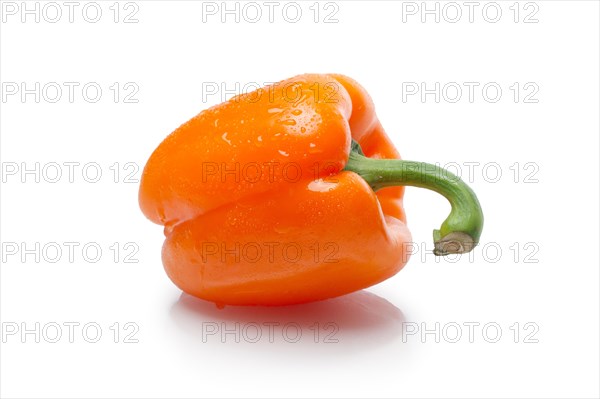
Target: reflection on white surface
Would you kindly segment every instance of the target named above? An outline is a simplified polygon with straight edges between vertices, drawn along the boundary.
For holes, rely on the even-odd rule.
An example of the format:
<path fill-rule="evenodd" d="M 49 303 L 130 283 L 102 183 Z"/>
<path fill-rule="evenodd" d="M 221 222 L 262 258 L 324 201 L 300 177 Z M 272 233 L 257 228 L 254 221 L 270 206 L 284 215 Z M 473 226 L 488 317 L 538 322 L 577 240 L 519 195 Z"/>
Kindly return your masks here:
<path fill-rule="evenodd" d="M 276 347 L 326 348 L 345 351 L 366 350 L 400 339 L 404 317 L 402 311 L 386 300 L 366 291 L 360 291 L 351 294 L 329 300 L 299 305 L 276 307 L 256 307 L 230 306 L 220 309 L 214 304 L 183 293 L 171 309 L 170 314 L 176 326 L 198 343 L 207 346 L 216 345 L 221 347 L 225 344 L 239 345 L 250 344 L 270 344 Z"/>

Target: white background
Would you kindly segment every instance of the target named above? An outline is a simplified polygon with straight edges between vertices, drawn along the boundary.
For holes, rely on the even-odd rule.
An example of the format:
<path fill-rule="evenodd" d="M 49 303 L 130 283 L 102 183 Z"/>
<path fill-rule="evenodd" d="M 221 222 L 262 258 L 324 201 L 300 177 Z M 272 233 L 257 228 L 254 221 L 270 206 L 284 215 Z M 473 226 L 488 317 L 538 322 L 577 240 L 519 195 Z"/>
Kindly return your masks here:
<path fill-rule="evenodd" d="M 440 21 L 430 14 L 421 22 L 422 3 L 346 1 L 317 5 L 320 12 L 316 24 L 313 2 L 298 2 L 303 14 L 297 24 L 285 20 L 280 2 L 270 23 L 267 6 L 258 2 L 264 16 L 257 23 L 203 14 L 203 2 L 138 1 L 131 3 L 98 2 L 103 14 L 96 24 L 83 19 L 81 1 L 69 23 L 68 8 L 59 1 L 62 19 L 50 24 L 56 11 L 39 2 L 40 20 L 29 14 L 21 22 L 21 3 L 3 2 L 0 44 L 2 189 L 1 194 L 1 314 L 2 328 L 0 390 L 1 397 L 219 397 L 224 396 L 435 397 L 599 397 L 598 121 L 599 99 L 599 5 L 593 1 L 502 2 L 477 5 L 470 23 L 467 6 L 458 2 L 463 17 L 454 24 L 456 6 L 439 3 Z M 430 235 L 450 210 L 444 198 L 424 190 L 407 188 L 405 204 L 413 239 L 423 247 L 397 276 L 365 291 L 322 303 L 275 309 L 217 308 L 182 295 L 164 273 L 160 259 L 162 228 L 147 221 L 137 207 L 137 179 L 148 156 L 168 133 L 198 112 L 232 95 L 222 92 L 207 96 L 207 82 L 239 91 L 248 83 L 275 82 L 304 72 L 343 73 L 359 81 L 373 96 L 380 119 L 404 158 L 456 166 L 480 197 L 486 219 L 481 244 L 470 258 L 435 260 Z M 222 329 L 244 328 L 249 323 L 279 323 L 272 340 L 265 336 L 255 344 L 242 332 L 239 344 L 233 334 L 222 335 Z M 460 101 L 451 102 L 456 92 L 441 92 L 438 104 L 432 95 L 401 95 L 423 81 L 428 89 L 454 82 L 464 88 Z M 26 255 L 24 261 L 13 245 L 62 245 L 62 257 L 52 264 L 53 252 Z M 51 104 L 55 92 L 10 95 L 23 81 L 29 89 L 55 82 L 64 88 L 61 99 Z M 81 88 L 92 81 L 102 87 L 102 96 L 95 104 L 83 98 Z M 293 322 L 301 326 L 302 340 L 293 344 L 281 327 Z M 103 249 L 96 264 L 83 257 L 82 248 L 89 242 Z M 503 89 L 497 103 L 483 97 L 482 87 L 491 82 Z M 103 330 L 98 342 L 90 343 L 95 330 L 81 331 L 86 322 Z M 339 327 L 331 343 L 324 342 L 329 322 Z M 71 103 L 64 82 L 78 82 Z M 464 81 L 478 83 L 471 103 Z M 84 180 L 94 177 L 94 162 L 103 173 L 97 184 Z M 65 322 L 79 323 L 70 342 Z M 33 329 L 39 323 L 40 337 L 22 333 L 23 327 Z M 23 167 L 34 168 L 37 161 L 41 175 L 23 174 Z M 61 165 L 62 179 L 51 184 L 56 172 L 53 162 Z M 78 243 L 71 261 L 65 242 Z M 76 162 L 72 183 L 65 162 Z M 496 343 L 494 328 L 483 331 L 485 323 L 502 329 Z M 55 335 L 57 322 L 63 335 L 57 343 L 50 342 Z M 466 322 L 478 323 L 470 340 Z M 434 330 L 438 322 L 439 334 L 421 334 L 423 328 Z M 215 325 L 220 331 L 214 335 L 202 334 Z M 452 344 L 458 324 L 463 336 Z M 402 329 L 420 329 L 403 338 Z M 137 23 L 122 21 L 130 12 Z M 503 13 L 494 24 L 496 7 Z M 323 21 L 333 11 L 332 24 Z M 466 165 L 476 163 L 472 175 Z M 115 81 L 120 89 L 115 102 Z M 314 343 L 314 322 L 319 333 Z"/>

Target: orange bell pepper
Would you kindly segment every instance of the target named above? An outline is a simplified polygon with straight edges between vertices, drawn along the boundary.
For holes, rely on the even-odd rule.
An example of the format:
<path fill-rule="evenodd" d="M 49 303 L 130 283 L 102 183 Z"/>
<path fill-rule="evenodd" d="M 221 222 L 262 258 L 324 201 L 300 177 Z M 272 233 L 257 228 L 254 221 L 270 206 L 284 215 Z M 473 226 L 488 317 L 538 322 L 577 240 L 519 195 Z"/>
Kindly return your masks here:
<path fill-rule="evenodd" d="M 142 175 L 139 198 L 142 211 L 153 222 L 164 225 L 165 239 L 162 255 L 163 264 L 170 279 L 186 293 L 223 305 L 281 305 L 307 302 L 339 296 L 374 285 L 396 274 L 409 261 L 411 236 L 406 226 L 402 200 L 405 184 L 428 188 L 445 195 L 453 206 L 450 216 L 434 234 L 436 255 L 468 252 L 478 243 L 484 218 L 475 194 L 457 177 L 433 165 L 402 160 L 376 117 L 371 98 L 357 82 L 345 76 L 306 74 L 235 97 L 202 112 L 181 126 L 165 139 L 150 157 Z"/>

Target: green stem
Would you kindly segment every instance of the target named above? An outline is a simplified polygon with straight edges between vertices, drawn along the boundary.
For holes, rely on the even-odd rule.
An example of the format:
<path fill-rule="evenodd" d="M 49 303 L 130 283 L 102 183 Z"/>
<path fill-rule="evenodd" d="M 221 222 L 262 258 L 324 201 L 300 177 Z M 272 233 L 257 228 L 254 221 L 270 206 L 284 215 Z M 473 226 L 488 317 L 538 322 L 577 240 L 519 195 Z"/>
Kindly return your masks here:
<path fill-rule="evenodd" d="M 442 224 L 439 230 L 434 230 L 433 234 L 435 243 L 434 254 L 439 256 L 464 253 L 471 251 L 478 244 L 483 226 L 483 214 L 478 200 L 474 192 L 457 176 L 444 169 L 432 164 L 404 160 L 372 159 L 363 155 L 359 145 L 353 142 L 348 162 L 345 169 L 357 173 L 376 191 L 382 188 L 393 186 L 414 186 L 432 190 L 444 196 L 450 203 L 452 208 L 450 214 Z"/>

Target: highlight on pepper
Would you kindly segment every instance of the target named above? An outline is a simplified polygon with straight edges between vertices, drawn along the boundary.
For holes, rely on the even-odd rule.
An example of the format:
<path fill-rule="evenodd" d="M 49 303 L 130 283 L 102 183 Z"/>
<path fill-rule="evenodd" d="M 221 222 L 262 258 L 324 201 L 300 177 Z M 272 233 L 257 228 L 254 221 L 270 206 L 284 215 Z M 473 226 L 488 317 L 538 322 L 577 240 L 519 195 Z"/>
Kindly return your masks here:
<path fill-rule="evenodd" d="M 435 255 L 467 253 L 478 244 L 483 225 L 483 214 L 476 195 L 460 178 L 437 166 L 420 162 L 402 160 L 377 118 L 371 98 L 358 83 L 346 76 L 334 74 L 304 74 L 236 97 L 201 112 L 171 133 L 151 155 L 144 169 L 139 189 L 139 205 L 147 218 L 164 226 L 165 240 L 162 251 L 163 265 L 170 279 L 186 293 L 222 305 L 285 305 L 321 300 L 346 294 L 374 285 L 396 274 L 409 261 L 411 236 L 406 223 L 402 201 L 405 185 L 433 190 L 447 198 L 451 206 L 451 213 L 433 233 Z"/>

